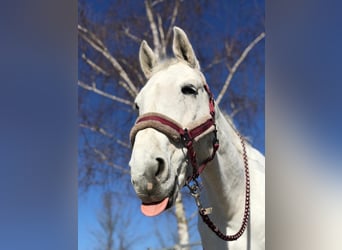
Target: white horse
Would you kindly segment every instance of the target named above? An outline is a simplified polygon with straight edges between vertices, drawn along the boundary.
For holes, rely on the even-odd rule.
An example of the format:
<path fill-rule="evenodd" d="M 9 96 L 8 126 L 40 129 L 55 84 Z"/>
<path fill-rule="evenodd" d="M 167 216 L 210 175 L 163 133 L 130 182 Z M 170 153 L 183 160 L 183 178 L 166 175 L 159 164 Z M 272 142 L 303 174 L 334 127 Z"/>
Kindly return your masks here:
<path fill-rule="evenodd" d="M 209 216 L 213 223 L 225 234 L 233 234 L 239 231 L 244 217 L 245 209 L 246 183 L 244 154 L 243 145 L 245 145 L 250 175 L 250 215 L 246 230 L 236 241 L 225 241 L 221 239 L 199 218 L 198 225 L 204 249 L 246 249 L 259 250 L 265 248 L 265 194 L 265 178 L 264 156 L 247 143 L 242 143 L 235 129 L 216 106 L 211 118 L 210 95 L 204 75 L 201 73 L 199 64 L 192 47 L 184 31 L 179 28 L 174 27 L 173 50 L 175 58 L 159 62 L 152 50 L 145 41 L 142 42 L 139 53 L 140 64 L 144 73 L 148 80 L 136 98 L 136 105 L 139 110 L 139 117 L 131 132 L 131 139 L 133 146 L 130 162 L 132 183 L 138 196 L 142 201 L 141 211 L 148 216 L 157 215 L 173 205 L 179 191 L 191 178 L 196 163 L 208 162 L 201 175 L 203 186 L 200 199 L 204 206 L 213 208 Z M 190 141 L 185 139 L 183 128 L 193 128 L 197 126 L 201 128 L 191 141 L 195 154 L 195 159 L 191 159 L 189 152 L 190 148 L 183 145 Z M 215 155 L 213 141 L 216 137 L 216 128 L 220 145 Z M 207 121 L 207 126 L 202 126 Z"/>

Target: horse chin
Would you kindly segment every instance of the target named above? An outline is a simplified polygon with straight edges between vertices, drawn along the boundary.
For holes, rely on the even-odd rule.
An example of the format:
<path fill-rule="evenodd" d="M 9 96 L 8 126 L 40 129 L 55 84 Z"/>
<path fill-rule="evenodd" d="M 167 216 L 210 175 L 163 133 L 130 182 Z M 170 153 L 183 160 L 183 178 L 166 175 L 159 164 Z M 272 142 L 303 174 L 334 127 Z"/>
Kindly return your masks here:
<path fill-rule="evenodd" d="M 141 212 L 146 216 L 156 216 L 160 214 L 173 206 L 177 197 L 179 191 L 178 178 L 176 177 L 174 183 L 173 181 L 173 186 L 171 183 L 170 190 L 161 200 L 155 201 L 151 200 L 151 198 L 147 199 L 145 198 L 147 197 L 140 197 L 142 201 L 141 208 Z"/>

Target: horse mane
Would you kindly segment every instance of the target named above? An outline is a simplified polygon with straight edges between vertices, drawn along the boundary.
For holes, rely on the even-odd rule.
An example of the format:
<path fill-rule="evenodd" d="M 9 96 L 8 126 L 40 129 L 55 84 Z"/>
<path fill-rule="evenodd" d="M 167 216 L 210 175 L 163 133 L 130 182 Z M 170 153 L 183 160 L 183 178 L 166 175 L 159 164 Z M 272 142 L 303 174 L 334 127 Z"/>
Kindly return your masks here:
<path fill-rule="evenodd" d="M 241 134 L 238 129 L 237 129 L 235 124 L 231 116 L 225 111 L 220 110 L 222 111 L 220 112 L 224 115 L 223 116 L 228 123 L 229 123 L 232 128 L 236 133 L 240 133 Z M 251 138 L 247 136 L 244 136 L 245 141 L 246 139 L 247 144 L 251 145 L 252 141 L 251 143 Z"/>

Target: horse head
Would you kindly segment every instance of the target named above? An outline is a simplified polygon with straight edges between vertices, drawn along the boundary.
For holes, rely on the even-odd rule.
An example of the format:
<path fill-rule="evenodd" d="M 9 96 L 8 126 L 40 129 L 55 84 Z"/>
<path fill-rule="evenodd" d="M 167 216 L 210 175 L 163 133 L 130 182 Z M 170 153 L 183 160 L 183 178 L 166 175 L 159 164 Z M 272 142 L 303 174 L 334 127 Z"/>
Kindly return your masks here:
<path fill-rule="evenodd" d="M 199 64 L 192 47 L 185 33 L 182 29 L 174 27 L 173 50 L 174 58 L 163 60 L 159 60 L 145 40 L 141 44 L 139 54 L 140 65 L 148 81 L 137 96 L 135 102 L 139 112 L 139 117 L 156 114 L 157 119 L 163 119 L 179 129 L 195 126 L 209 117 L 210 109 L 208 91 L 205 78 L 201 72 Z M 140 128 L 136 123 L 131 132 L 131 139 L 133 147 L 129 164 L 131 168 L 131 181 L 138 196 L 142 202 L 142 211 L 145 215 L 152 216 L 156 215 L 173 205 L 179 191 L 191 174 L 192 170 L 187 153 L 188 149 L 184 147 L 184 143 L 172 130 L 172 126 L 152 125 L 153 121 L 148 120 L 146 125 Z M 199 162 L 211 153 L 212 133 L 205 133 L 200 139 L 196 138 L 194 146 Z"/>

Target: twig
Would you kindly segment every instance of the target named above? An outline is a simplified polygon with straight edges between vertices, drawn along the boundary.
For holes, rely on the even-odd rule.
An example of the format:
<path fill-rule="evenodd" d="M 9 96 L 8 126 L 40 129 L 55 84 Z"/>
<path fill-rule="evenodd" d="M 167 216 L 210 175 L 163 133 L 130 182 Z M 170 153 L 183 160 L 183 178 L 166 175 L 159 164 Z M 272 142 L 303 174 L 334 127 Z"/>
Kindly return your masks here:
<path fill-rule="evenodd" d="M 162 2 L 164 2 L 164 0 L 157 0 L 151 3 L 152 8 L 153 7 L 158 4 Z"/>
<path fill-rule="evenodd" d="M 111 75 L 109 73 L 95 63 L 86 56 L 84 52 L 82 55 L 82 59 L 84 59 L 84 61 L 88 64 L 96 71 L 103 74 L 103 75 L 107 76 Z"/>
<path fill-rule="evenodd" d="M 128 68 L 133 71 L 138 78 L 139 80 L 139 85 L 143 86 L 146 82 L 146 81 L 143 77 L 139 70 L 137 70 L 137 67 L 136 67 L 130 63 L 126 60 L 125 59 L 121 59 L 120 62 L 122 63 Z"/>
<path fill-rule="evenodd" d="M 116 59 L 116 58 L 111 55 L 107 47 L 105 47 L 99 38 L 94 34 L 83 27 L 79 25 L 78 24 L 78 28 L 80 36 L 90 45 L 96 50 L 102 54 L 105 58 L 107 58 L 114 68 L 119 73 L 120 77 L 124 80 L 127 85 L 126 84 L 121 87 L 123 87 L 127 90 L 132 97 L 136 96 L 138 92 L 137 88 L 135 86 L 128 76 L 128 75 L 117 60 Z"/>
<path fill-rule="evenodd" d="M 223 97 L 223 96 L 228 88 L 231 81 L 240 64 L 241 64 L 248 54 L 257 43 L 265 37 L 265 32 L 262 32 L 259 36 L 254 39 L 245 49 L 239 58 L 235 63 L 231 69 L 227 78 L 216 100 L 216 103 L 219 104 Z"/>
<path fill-rule="evenodd" d="M 127 169 L 123 167 L 113 163 L 114 162 L 109 161 L 108 157 L 102 152 L 99 150 L 95 148 L 93 148 L 94 152 L 99 155 L 101 160 L 104 162 L 106 162 L 106 164 L 114 168 L 119 170 L 123 173 L 126 174 L 130 174 L 130 171 Z"/>
<path fill-rule="evenodd" d="M 155 48 L 155 51 L 154 51 L 158 59 L 160 57 L 160 53 L 161 47 L 157 26 L 155 22 L 152 9 L 151 2 L 150 0 L 145 0 L 145 5 L 147 17 L 149 21 L 151 30 L 152 32 L 154 48 Z"/>
<path fill-rule="evenodd" d="M 211 63 L 206 66 L 203 70 L 204 71 L 206 71 L 210 69 L 216 65 L 220 63 L 225 59 L 222 58 L 214 58 Z"/>
<path fill-rule="evenodd" d="M 97 43 L 99 43 L 96 45 L 102 48 L 102 49 L 106 47 L 105 46 L 100 39 L 99 40 L 95 34 L 91 32 L 87 29 L 86 28 L 81 26 L 82 25 L 78 25 L 78 30 L 86 34 Z"/>
<path fill-rule="evenodd" d="M 163 41 L 165 39 L 164 32 L 163 28 L 162 19 L 160 15 L 161 14 L 157 14 L 158 25 L 158 29 L 160 36 L 161 40 Z"/>
<path fill-rule="evenodd" d="M 130 32 L 129 28 L 124 28 L 124 33 L 130 38 L 134 41 L 138 43 L 142 43 L 140 42 L 143 40 L 138 37 L 134 35 Z"/>
<path fill-rule="evenodd" d="M 241 111 L 242 111 L 243 108 L 241 107 L 239 108 L 234 109 L 230 115 L 229 115 L 231 118 L 232 119 Z"/>
<path fill-rule="evenodd" d="M 91 86 L 80 81 L 78 81 L 78 85 L 83 88 L 110 99 L 114 101 L 115 101 L 131 106 L 134 104 L 130 101 L 129 100 L 118 97 L 115 96 L 107 93 L 97 88 L 95 83 L 93 82 L 92 86 Z"/>
<path fill-rule="evenodd" d="M 168 42 L 170 39 L 173 27 L 175 23 L 178 13 L 180 2 L 181 1 L 177 0 L 175 1 L 175 5 L 173 11 L 173 12 L 170 23 L 166 36 L 165 43 L 165 47 L 167 46 Z"/>
<path fill-rule="evenodd" d="M 163 29 L 162 19 L 160 15 L 158 13 L 157 17 L 158 23 L 158 28 L 160 36 L 161 44 L 161 56 L 165 56 L 166 54 L 166 48 L 165 37 Z"/>
<path fill-rule="evenodd" d="M 195 210 L 187 219 L 188 222 L 192 221 L 194 218 L 197 218 L 198 212 L 198 211 L 196 208 Z"/>
<path fill-rule="evenodd" d="M 111 139 L 113 139 L 115 140 L 115 142 L 124 147 L 130 149 L 130 145 L 129 144 L 125 142 L 114 138 L 114 135 L 108 132 L 104 129 L 100 127 L 96 126 L 87 125 L 87 124 L 82 123 L 78 125 L 83 128 L 86 128 L 94 132 L 100 133 L 101 134 Z"/>

